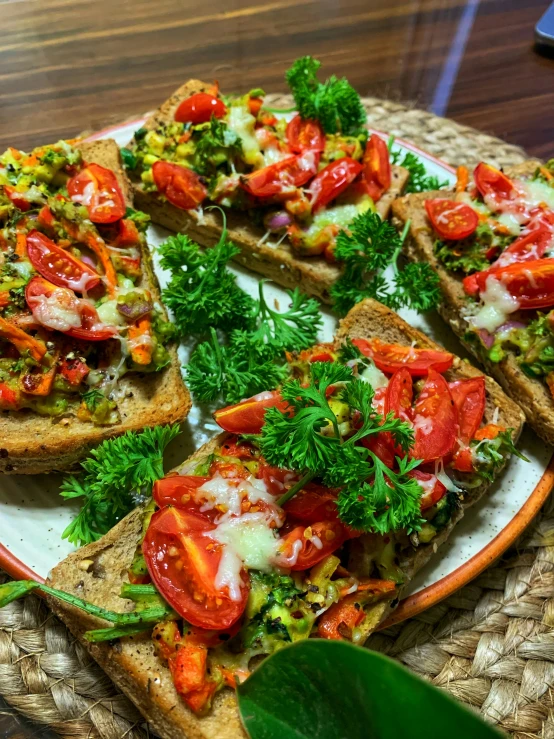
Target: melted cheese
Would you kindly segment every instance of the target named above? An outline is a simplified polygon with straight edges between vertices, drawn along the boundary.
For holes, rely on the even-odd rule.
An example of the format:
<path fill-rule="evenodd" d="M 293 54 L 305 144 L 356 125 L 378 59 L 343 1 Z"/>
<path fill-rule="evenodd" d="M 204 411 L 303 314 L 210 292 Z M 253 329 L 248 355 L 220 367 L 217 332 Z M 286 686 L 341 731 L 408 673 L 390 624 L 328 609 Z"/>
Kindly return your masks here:
<path fill-rule="evenodd" d="M 435 475 L 438 480 L 445 486 L 448 491 L 453 492 L 461 492 L 461 489 L 455 485 L 455 484 L 446 473 L 444 469 L 444 463 L 442 459 L 435 461 Z"/>
<path fill-rule="evenodd" d="M 413 422 L 414 431 L 420 431 L 423 436 L 429 436 L 433 431 L 433 419 L 429 417 L 421 415 L 416 415 Z"/>
<path fill-rule="evenodd" d="M 66 331 L 72 328 L 76 328 L 81 326 L 81 317 L 77 300 L 73 297 L 70 297 L 67 290 L 59 289 L 53 291 L 48 297 L 45 295 L 37 295 L 32 297 L 29 302 L 34 318 L 42 325 L 53 330 Z"/>
<path fill-rule="evenodd" d="M 519 306 L 518 302 L 507 290 L 503 284 L 492 276 L 489 276 L 486 281 L 486 289 L 480 295 L 482 305 L 474 316 L 468 319 L 472 326 L 478 329 L 484 329 L 491 333 L 504 324 L 510 314 L 518 310 Z"/>
<path fill-rule="evenodd" d="M 125 318 L 122 315 L 117 309 L 117 300 L 115 299 L 106 301 L 97 307 L 97 312 L 100 319 L 104 324 L 119 326 L 127 325 Z"/>
<path fill-rule="evenodd" d="M 525 181 L 521 181 L 520 185 L 524 193 L 524 199 L 526 204 L 530 207 L 535 207 L 542 203 L 546 204 L 549 208 L 554 209 L 554 189 L 544 182 L 537 180 L 527 180 Z"/>
<path fill-rule="evenodd" d="M 361 380 L 370 384 L 374 390 L 387 386 L 389 381 L 382 371 L 378 369 L 374 362 L 372 360 L 371 363 L 360 372 L 359 376 Z"/>
<path fill-rule="evenodd" d="M 244 106 L 240 105 L 232 105 L 229 109 L 227 120 L 227 124 L 230 130 L 234 132 L 241 140 L 244 161 L 248 164 L 257 167 L 265 166 L 261 152 L 260 146 L 255 134 L 255 126 L 256 120 Z"/>

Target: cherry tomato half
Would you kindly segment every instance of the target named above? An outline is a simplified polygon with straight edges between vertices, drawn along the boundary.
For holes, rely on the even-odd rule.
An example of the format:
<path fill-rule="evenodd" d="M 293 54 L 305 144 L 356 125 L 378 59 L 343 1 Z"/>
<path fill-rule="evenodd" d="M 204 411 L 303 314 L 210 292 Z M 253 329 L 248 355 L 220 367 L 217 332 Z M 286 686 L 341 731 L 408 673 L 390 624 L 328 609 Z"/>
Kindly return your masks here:
<path fill-rule="evenodd" d="M 72 290 L 54 285 L 41 277 L 37 276 L 30 280 L 26 287 L 25 298 L 28 306 L 37 322 L 47 328 L 60 331 L 65 334 L 75 338 L 91 341 L 103 341 L 113 337 L 117 332 L 116 328 L 102 324 L 95 308 L 91 303 L 83 299 L 79 299 Z M 69 326 L 68 319 L 74 317 L 81 322 L 81 326 L 73 325 Z"/>
<path fill-rule="evenodd" d="M 25 198 L 25 193 L 18 192 L 15 187 L 8 185 L 4 185 L 3 188 L 4 192 L 16 208 L 24 212 L 29 211 L 32 205 L 30 201 Z"/>
<path fill-rule="evenodd" d="M 233 625 L 241 616 L 245 609 L 249 591 L 249 578 L 243 567 L 240 573 L 242 581 L 239 597 L 235 600 L 230 597 L 228 587 L 218 588 L 215 583 L 222 555 L 222 547 L 213 544 L 215 540 L 205 535 L 216 528 L 204 515 L 166 506 L 153 514 L 143 542 L 142 549 L 150 576 L 163 597 L 186 621 L 201 628 L 223 630 Z"/>
<path fill-rule="evenodd" d="M 181 508 L 192 509 L 196 512 L 199 512 L 199 507 L 194 500 L 195 491 L 211 478 L 202 476 L 173 474 L 155 481 L 152 492 L 152 496 L 157 505 L 162 508 L 168 505 L 172 505 Z"/>
<path fill-rule="evenodd" d="M 239 403 L 219 410 L 214 413 L 214 419 L 219 426 L 226 431 L 237 434 L 260 434 L 264 423 L 266 408 L 276 407 L 283 412 L 287 407 L 287 403 L 283 401 L 278 391 L 266 391 Z"/>
<path fill-rule="evenodd" d="M 503 172 L 488 164 L 482 162 L 477 165 L 474 171 L 473 175 L 476 187 L 482 197 L 491 196 L 498 200 L 509 200 L 513 199 L 517 196 L 517 192 L 513 183 Z"/>
<path fill-rule="evenodd" d="M 293 571 L 299 571 L 309 569 L 341 546 L 351 535 L 347 528 L 336 519 L 321 521 L 307 527 L 303 525 L 297 526 L 282 536 L 280 547 L 280 558 L 279 563 Z"/>
<path fill-rule="evenodd" d="M 343 598 L 329 608 L 318 621 L 318 636 L 327 639 L 352 641 L 352 632 L 355 627 L 360 625 L 365 618 L 366 613 L 363 606 L 387 598 L 391 598 L 397 589 L 397 583 L 389 580 L 383 580 L 364 578 L 359 582 L 357 591 Z"/>
<path fill-rule="evenodd" d="M 290 518 L 305 524 L 312 524 L 324 520 L 333 520 L 337 518 L 336 498 L 337 496 L 336 492 L 319 484 L 309 483 L 283 506 L 283 510 L 287 513 L 287 521 Z"/>
<path fill-rule="evenodd" d="M 288 124 L 286 130 L 286 137 L 289 147 L 292 152 L 300 154 L 306 151 L 313 151 L 322 152 L 325 148 L 325 135 L 321 126 L 317 120 L 303 119 L 300 115 L 296 115 Z"/>
<path fill-rule="evenodd" d="M 196 125 L 209 122 L 212 116 L 219 119 L 225 115 L 228 110 L 222 100 L 214 96 L 204 92 L 200 92 L 193 95 L 181 102 L 175 113 L 175 121 Z"/>
<path fill-rule="evenodd" d="M 152 167 L 153 179 L 158 191 L 167 198 L 169 202 L 179 208 L 188 210 L 197 208 L 207 197 L 207 190 L 200 178 L 192 169 L 162 160 L 157 160 Z"/>
<path fill-rule="evenodd" d="M 85 167 L 67 182 L 67 190 L 72 201 L 80 203 L 87 208 L 90 219 L 93 223 L 112 223 L 123 217 L 126 211 L 126 204 L 115 174 L 110 170 L 95 163 L 91 163 Z"/>
<path fill-rule="evenodd" d="M 477 228 L 479 221 L 476 211 L 467 204 L 443 198 L 436 198 L 425 201 L 425 207 L 429 218 L 435 231 L 438 233 L 441 238 L 448 240 L 459 240 L 464 239 L 471 235 Z"/>
<path fill-rule="evenodd" d="M 482 272 L 464 278 L 463 283 L 464 289 L 469 295 L 474 295 L 485 290 L 487 286 L 487 280 L 497 280 L 517 301 L 521 309 L 534 309 L 554 306 L 554 258 L 548 258 L 512 264 L 508 266 Z"/>
<path fill-rule="evenodd" d="M 312 151 L 307 151 L 302 154 L 289 157 L 270 165 L 257 170 L 241 178 L 241 187 L 255 197 L 268 198 L 290 194 L 293 190 L 307 183 L 316 173 L 319 160 L 319 153 Z"/>
<path fill-rule="evenodd" d="M 81 383 L 88 375 L 90 371 L 86 363 L 75 357 L 74 359 L 69 359 L 66 357 L 61 361 L 59 369 L 60 373 L 69 384 L 73 386 L 78 387 Z"/>
<path fill-rule="evenodd" d="M 88 291 L 100 284 L 101 280 L 99 275 L 90 267 L 76 258 L 71 254 L 58 246 L 46 236 L 38 231 L 32 229 L 26 237 L 27 251 L 32 265 L 41 275 L 55 285 L 68 288 L 80 292 Z"/>
<path fill-rule="evenodd" d="M 452 452 L 456 443 L 458 422 L 456 408 L 446 380 L 435 370 L 430 368 L 427 379 L 415 404 L 414 413 L 415 442 L 410 455 L 415 459 L 420 459 L 427 462 L 442 458 Z"/>
<path fill-rule="evenodd" d="M 367 143 L 363 158 L 363 167 L 364 179 L 367 184 L 368 192 L 376 203 L 386 191 L 390 188 L 391 182 L 391 169 L 389 152 L 386 142 L 376 134 L 372 134 Z"/>
<path fill-rule="evenodd" d="M 343 157 L 332 162 L 322 169 L 316 176 L 311 183 L 309 189 L 312 197 L 311 201 L 312 211 L 314 213 L 338 197 L 353 181 L 358 176 L 362 170 L 362 165 L 355 160 L 349 157 Z"/>
<path fill-rule="evenodd" d="M 442 374 L 451 367 L 454 359 L 453 355 L 447 352 L 429 349 L 419 349 L 412 347 L 386 343 L 377 338 L 369 339 L 354 339 L 353 342 L 364 355 L 372 358 L 378 368 L 388 374 L 392 374 L 403 367 L 406 367 L 412 376 L 426 376 L 431 368 Z"/>
<path fill-rule="evenodd" d="M 479 427 L 484 414 L 486 399 L 486 387 L 484 375 L 466 380 L 460 380 L 448 384 L 458 414 L 459 438 L 463 445 L 468 445 L 475 435 Z"/>
<path fill-rule="evenodd" d="M 424 492 L 421 499 L 421 512 L 435 505 L 446 493 L 447 489 L 437 478 L 434 474 L 425 472 L 418 469 L 414 469 L 408 474 L 417 480 L 423 488 Z"/>

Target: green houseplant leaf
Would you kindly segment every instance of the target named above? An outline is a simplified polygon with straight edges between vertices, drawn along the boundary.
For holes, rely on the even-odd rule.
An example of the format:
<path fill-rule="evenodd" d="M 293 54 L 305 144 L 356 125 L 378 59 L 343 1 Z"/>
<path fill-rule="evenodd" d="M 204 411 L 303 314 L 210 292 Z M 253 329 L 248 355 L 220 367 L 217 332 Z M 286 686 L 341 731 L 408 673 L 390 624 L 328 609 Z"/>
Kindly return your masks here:
<path fill-rule="evenodd" d="M 237 688 L 239 707 L 243 723 L 252 739 L 402 739 L 500 739 L 500 733 L 447 695 L 414 675 L 394 661 L 380 654 L 343 642 L 312 639 L 296 643 L 279 651 L 264 661 L 248 679 Z"/>

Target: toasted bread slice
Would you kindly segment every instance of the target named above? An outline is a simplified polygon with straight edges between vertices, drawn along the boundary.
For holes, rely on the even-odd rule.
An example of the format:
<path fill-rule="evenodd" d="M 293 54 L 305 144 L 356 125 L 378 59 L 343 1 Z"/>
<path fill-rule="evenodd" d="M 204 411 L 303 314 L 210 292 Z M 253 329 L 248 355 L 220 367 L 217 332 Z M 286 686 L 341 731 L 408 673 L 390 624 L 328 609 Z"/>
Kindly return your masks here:
<path fill-rule="evenodd" d="M 454 193 L 445 190 L 433 192 L 408 195 L 397 199 L 393 205 L 393 220 L 400 229 L 409 218 L 411 225 L 405 248 L 406 255 L 413 261 L 428 262 L 439 276 L 443 298 L 438 307 L 438 312 L 458 336 L 466 348 L 484 365 L 486 369 L 502 386 L 508 395 L 516 401 L 523 410 L 530 425 L 547 443 L 554 444 L 554 401 L 545 383 L 538 379 L 532 379 L 525 374 L 512 355 L 508 354 L 505 359 L 497 363 L 489 361 L 484 352 L 479 354 L 475 346 L 465 341 L 464 336 L 468 328 L 467 322 L 462 315 L 461 310 L 467 303 L 467 297 L 463 289 L 462 277 L 446 269 L 438 260 L 434 254 L 434 246 L 435 236 L 426 214 L 424 203 L 426 199 L 437 197 L 453 197 Z M 533 159 L 505 170 L 509 177 L 524 177 L 532 175 L 540 162 Z"/>
<path fill-rule="evenodd" d="M 125 693 L 132 699 L 156 732 L 165 739 L 176 739 L 185 735 L 191 739 L 237 739 L 245 736 L 239 717 L 234 693 L 226 689 L 216 695 L 213 708 L 206 717 L 198 717 L 191 713 L 177 694 L 168 669 L 155 654 L 149 634 L 122 639 L 116 644 L 91 644 L 83 640 L 83 633 L 104 623 L 54 599 L 49 599 L 49 605 Z M 130 514 L 102 539 L 75 552 L 53 569 L 49 581 L 50 585 L 116 611 L 124 611 L 126 603 L 118 595 L 141 538 L 142 509 L 138 509 Z M 386 341 L 431 348 L 441 348 L 381 304 L 367 300 L 355 307 L 341 323 L 335 339 L 337 347 L 347 337 L 378 337 Z M 513 429 L 514 441 L 519 437 L 524 419 L 519 407 L 508 398 L 494 380 L 486 378 L 486 399 L 485 422 L 491 422 L 496 411 L 499 423 Z M 428 544 L 419 546 L 399 564 L 410 579 L 426 563 L 463 515 L 464 509 L 476 501 L 486 490 L 486 484 L 473 491 L 449 526 Z M 448 380 L 468 378 L 483 374 L 466 362 L 458 359 L 447 375 Z M 391 603 L 377 603 L 370 612 L 371 625 L 376 629 L 389 613 Z M 221 434 L 193 455 L 192 460 L 212 452 L 227 435 Z"/>
<path fill-rule="evenodd" d="M 264 239 L 265 233 L 264 229 L 250 222 L 248 215 L 227 210 L 227 223 L 230 239 L 242 250 L 234 259 L 251 270 L 258 272 L 287 288 L 300 287 L 304 292 L 314 296 L 326 303 L 332 303 L 328 290 L 340 275 L 340 267 L 330 263 L 322 257 L 299 258 L 294 255 L 286 240 L 278 247 L 274 241 L 278 240 L 274 236 L 271 242 Z M 153 222 L 175 232 L 184 232 L 203 246 L 212 246 L 219 240 L 222 230 L 221 215 L 215 211 L 202 212 L 181 210 L 167 201 L 162 202 L 156 192 L 145 192 L 141 184 L 135 184 L 135 201 L 136 207 L 150 214 Z M 175 112 L 181 101 L 195 93 L 205 91 L 212 86 L 197 80 L 190 80 L 172 95 L 144 124 L 145 129 L 155 129 L 173 122 Z M 403 191 L 409 176 L 407 170 L 397 166 L 392 166 L 392 186 L 377 203 L 377 210 L 383 219 L 388 218 L 393 200 Z"/>
<path fill-rule="evenodd" d="M 70 415 L 52 419 L 27 410 L 0 413 L 0 473 L 32 474 L 65 470 L 73 466 L 93 447 L 105 440 L 131 430 L 167 423 L 181 422 L 187 416 L 191 405 L 190 395 L 182 380 L 176 347 L 169 347 L 172 360 L 168 367 L 157 373 L 133 373 L 120 379 L 121 399 L 117 402 L 122 422 L 109 426 L 99 427 Z M 114 171 L 128 205 L 132 205 L 132 188 L 123 170 L 117 145 L 112 139 L 93 142 L 84 142 L 78 145 L 86 161 L 97 163 Z M 160 303 L 159 291 L 148 250 L 144 249 L 142 255 L 143 275 L 139 284 L 151 292 L 155 301 Z"/>

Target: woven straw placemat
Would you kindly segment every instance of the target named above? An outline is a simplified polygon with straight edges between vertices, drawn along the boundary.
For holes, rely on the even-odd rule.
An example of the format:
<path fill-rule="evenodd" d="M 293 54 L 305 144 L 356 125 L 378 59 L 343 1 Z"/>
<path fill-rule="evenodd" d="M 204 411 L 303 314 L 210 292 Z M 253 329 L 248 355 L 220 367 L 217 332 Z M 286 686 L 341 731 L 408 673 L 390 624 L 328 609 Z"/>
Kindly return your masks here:
<path fill-rule="evenodd" d="M 466 587 L 442 603 L 412 619 L 372 636 L 367 646 L 390 655 L 479 711 L 488 719 L 518 739 L 554 739 L 554 619 L 554 503 L 549 500 L 522 540 L 497 563 Z M 38 725 L 36 736 L 50 737 L 54 734 L 82 739 L 142 739 L 148 732 L 138 713 L 38 597 L 30 596 L 0 611 L 0 692 L 6 708 L 0 710 L 18 712 Z M 473 167 L 481 159 L 505 167 L 525 160 L 523 150 L 465 126 L 395 102 L 365 98 L 369 125 L 410 141 L 452 165 L 465 164 Z M 285 107 L 291 104 L 289 96 L 271 96 L 272 104 Z"/>

